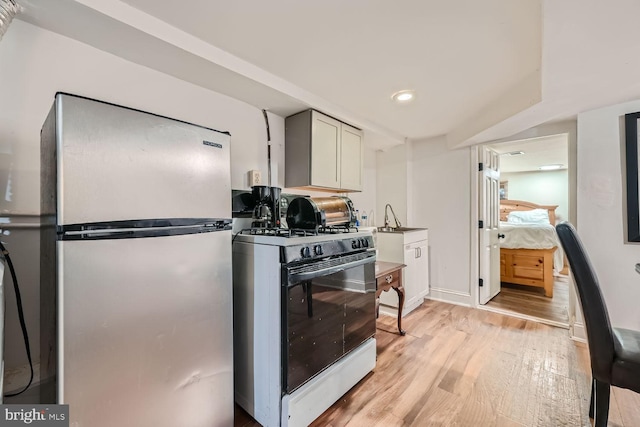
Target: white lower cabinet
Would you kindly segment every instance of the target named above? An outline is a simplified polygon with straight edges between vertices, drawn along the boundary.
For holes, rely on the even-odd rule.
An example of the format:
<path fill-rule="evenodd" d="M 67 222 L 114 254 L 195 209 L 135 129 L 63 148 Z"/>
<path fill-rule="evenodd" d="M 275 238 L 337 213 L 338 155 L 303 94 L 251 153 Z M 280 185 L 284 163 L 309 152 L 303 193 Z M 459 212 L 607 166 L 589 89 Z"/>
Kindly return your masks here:
<path fill-rule="evenodd" d="M 424 228 L 413 231 L 388 233 L 378 232 L 377 236 L 378 260 L 383 261 L 402 263 L 406 265 L 403 271 L 403 284 L 405 295 L 405 301 L 402 313 L 403 317 L 422 304 L 429 291 L 428 235 L 428 231 Z M 397 313 L 398 299 L 396 292 L 383 292 L 380 299 L 381 303 L 380 312 L 393 315 Z"/>

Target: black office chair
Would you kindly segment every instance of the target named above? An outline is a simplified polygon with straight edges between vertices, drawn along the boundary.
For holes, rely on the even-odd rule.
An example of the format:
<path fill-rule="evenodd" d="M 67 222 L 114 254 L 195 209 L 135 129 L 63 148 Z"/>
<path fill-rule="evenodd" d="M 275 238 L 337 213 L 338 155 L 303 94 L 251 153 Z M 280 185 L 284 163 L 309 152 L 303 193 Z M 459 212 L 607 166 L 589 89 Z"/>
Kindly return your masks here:
<path fill-rule="evenodd" d="M 624 329 L 611 327 L 607 310 L 599 285 L 597 277 L 591 266 L 589 259 L 573 226 L 566 221 L 556 226 L 557 233 L 568 260 L 577 288 L 585 320 L 592 371 L 592 385 L 589 415 L 593 419 L 595 410 L 595 427 L 606 427 L 608 418 L 611 385 L 624 388 L 640 393 L 640 332 Z"/>

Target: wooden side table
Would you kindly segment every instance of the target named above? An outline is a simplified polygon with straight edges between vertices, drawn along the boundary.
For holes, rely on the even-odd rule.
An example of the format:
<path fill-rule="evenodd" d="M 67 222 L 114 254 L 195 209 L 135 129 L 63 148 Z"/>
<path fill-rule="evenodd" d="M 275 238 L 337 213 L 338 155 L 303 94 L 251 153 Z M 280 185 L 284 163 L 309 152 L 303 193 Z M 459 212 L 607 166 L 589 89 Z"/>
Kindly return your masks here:
<path fill-rule="evenodd" d="M 398 317 L 397 322 L 400 335 L 404 336 L 406 332 L 401 328 L 402 310 L 404 303 L 404 289 L 402 285 L 402 270 L 406 265 L 404 264 L 380 261 L 376 261 L 375 265 L 376 287 L 377 285 L 376 296 L 376 318 L 378 317 L 379 313 L 380 296 L 382 292 L 393 288 L 398 295 L 399 300 L 398 309 Z"/>

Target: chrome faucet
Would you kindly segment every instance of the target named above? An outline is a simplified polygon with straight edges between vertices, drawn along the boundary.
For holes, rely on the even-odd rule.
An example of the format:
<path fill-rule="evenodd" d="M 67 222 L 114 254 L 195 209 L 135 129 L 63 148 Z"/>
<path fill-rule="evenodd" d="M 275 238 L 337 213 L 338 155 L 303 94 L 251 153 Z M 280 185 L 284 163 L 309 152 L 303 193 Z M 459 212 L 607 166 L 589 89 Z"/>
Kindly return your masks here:
<path fill-rule="evenodd" d="M 387 228 L 389 227 L 389 222 L 388 213 L 387 209 L 391 209 L 392 214 L 397 228 L 401 227 L 401 223 L 400 222 L 397 218 L 394 211 L 390 204 L 386 204 L 385 209 L 384 223 L 384 227 Z"/>

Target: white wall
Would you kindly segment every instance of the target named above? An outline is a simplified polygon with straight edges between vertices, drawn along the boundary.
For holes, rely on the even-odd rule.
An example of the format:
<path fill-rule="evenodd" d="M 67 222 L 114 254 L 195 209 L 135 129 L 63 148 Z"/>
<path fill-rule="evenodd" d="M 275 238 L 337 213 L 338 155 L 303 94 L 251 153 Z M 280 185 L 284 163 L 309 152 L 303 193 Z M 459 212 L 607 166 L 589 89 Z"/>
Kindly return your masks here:
<path fill-rule="evenodd" d="M 425 227 L 429 228 L 429 249 L 431 297 L 457 303 L 472 304 L 470 297 L 470 287 L 471 201 L 471 161 L 469 148 L 450 150 L 447 146 L 446 138 L 441 137 L 411 143 L 411 170 L 409 195 L 412 202 L 412 222 L 410 226 Z"/>
<path fill-rule="evenodd" d="M 555 171 L 541 171 L 510 173 L 502 173 L 500 177 L 500 181 L 508 181 L 508 198 L 512 200 L 519 200 L 531 202 L 544 205 L 558 205 L 556 212 L 556 217 L 557 221 L 568 220 L 568 172 L 566 169 Z"/>
<path fill-rule="evenodd" d="M 640 111 L 640 101 L 636 101 L 578 114 L 577 191 L 577 230 L 588 252 L 595 270 L 599 277 L 600 283 L 608 308 L 612 325 L 632 329 L 640 330 L 640 311 L 637 306 L 640 299 L 640 277 L 635 271 L 635 264 L 640 262 L 640 244 L 626 242 L 626 213 L 624 162 L 624 114 Z"/>
<path fill-rule="evenodd" d="M 375 220 L 377 226 L 383 226 L 385 209 L 386 204 L 390 204 L 398 219 L 402 224 L 412 226 L 407 221 L 407 197 L 408 191 L 407 144 L 399 145 L 384 151 L 378 151 L 376 163 L 377 164 L 376 187 L 377 191 Z M 395 225 L 391 211 L 392 210 L 388 210 L 388 214 L 391 225 Z"/>
<path fill-rule="evenodd" d="M 265 125 L 261 110 L 242 102 L 124 60 L 81 43 L 17 20 L 12 25 L 0 44 L 0 71 L 2 94 L 0 101 L 0 152 L 10 152 L 13 158 L 15 178 L 14 189 L 15 199 L 10 203 L 0 200 L 0 208 L 3 212 L 39 214 L 38 186 L 39 150 L 39 130 L 58 90 L 128 106 L 230 132 L 232 136 L 232 188 L 247 188 L 247 170 L 260 169 L 265 179 L 267 171 L 267 146 Z M 277 183 L 282 186 L 284 182 L 284 119 L 270 113 L 272 152 L 278 171 Z"/>
<path fill-rule="evenodd" d="M 264 118 L 260 110 L 245 103 L 127 61 L 84 44 L 15 19 L 0 43 L 0 214 L 22 222 L 37 222 L 40 211 L 39 178 L 39 163 L 40 129 L 58 91 L 63 91 L 131 107 L 225 131 L 231 132 L 231 184 L 234 189 L 248 189 L 247 171 L 254 169 L 261 170 L 265 184 L 267 175 L 267 144 Z M 37 227 L 2 237 L 13 255 L 22 288 L 24 305 L 34 360 L 39 358 L 39 233 Z M 7 289 L 6 363 L 8 370 L 26 363 L 15 308 L 13 292 Z M 273 185 L 284 186 L 284 118 L 269 113 L 272 147 Z M 375 208 L 375 154 L 370 150 L 365 153 L 365 193 L 352 195 L 357 205 L 370 210 Z M 11 174 L 11 199 L 4 198 L 8 174 Z"/>
<path fill-rule="evenodd" d="M 350 193 L 346 196 L 350 197 L 353 202 L 355 208 L 359 210 L 361 214 L 364 213 L 368 216 L 373 213 L 374 215 L 373 221 L 377 220 L 375 214 L 377 197 L 376 192 L 377 185 L 376 178 L 377 174 L 376 167 L 376 152 L 365 148 L 364 153 L 363 176 L 363 191 L 359 193 Z M 369 225 L 374 226 L 374 225 L 368 217 Z M 367 136 L 365 133 L 365 141 Z"/>
<path fill-rule="evenodd" d="M 472 304 L 470 296 L 470 244 L 471 198 L 470 185 L 471 161 L 469 149 L 451 150 L 447 147 L 446 139 L 443 137 L 417 141 L 394 147 L 384 152 L 378 152 L 377 161 L 377 222 L 379 226 L 383 224 L 385 203 L 390 203 L 404 226 L 429 228 L 430 298 L 468 305 Z"/>

